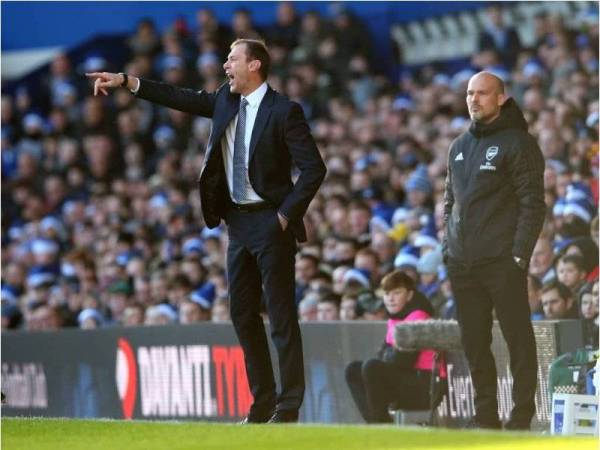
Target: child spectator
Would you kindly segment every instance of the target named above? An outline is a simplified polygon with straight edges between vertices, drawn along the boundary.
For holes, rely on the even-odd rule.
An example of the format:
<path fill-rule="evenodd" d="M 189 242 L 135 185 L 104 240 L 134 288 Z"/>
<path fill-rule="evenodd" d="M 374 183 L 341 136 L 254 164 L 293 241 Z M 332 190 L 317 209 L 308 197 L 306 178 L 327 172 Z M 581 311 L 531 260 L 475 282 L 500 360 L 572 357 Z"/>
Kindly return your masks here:
<path fill-rule="evenodd" d="M 576 237 L 565 249 L 565 254 L 569 255 L 572 254 L 581 256 L 583 258 L 584 268 L 587 273 L 587 281 L 593 281 L 598 278 L 598 262 L 599 254 L 597 245 L 591 237 Z M 592 234 L 595 232 L 592 228 Z M 597 220 L 596 225 L 597 227 Z"/>
<path fill-rule="evenodd" d="M 569 255 L 564 255 L 559 258 L 556 266 L 556 270 L 558 281 L 566 286 L 571 290 L 573 294 L 576 294 L 585 282 L 586 274 L 583 258 L 578 255 L 571 254 Z"/>
<path fill-rule="evenodd" d="M 384 303 L 389 318 L 384 342 L 376 358 L 351 362 L 346 368 L 346 380 L 356 404 L 365 421 L 369 423 L 390 422 L 391 418 L 388 412 L 388 407 L 392 402 L 402 408 L 425 409 L 429 407 L 429 390 L 433 358 L 433 354 L 431 350 L 417 351 L 398 350 L 394 345 L 394 331 L 397 323 L 430 319 L 433 314 L 433 309 L 425 297 L 417 291 L 414 281 L 402 271 L 394 271 L 383 278 L 381 285 L 384 292 Z"/>

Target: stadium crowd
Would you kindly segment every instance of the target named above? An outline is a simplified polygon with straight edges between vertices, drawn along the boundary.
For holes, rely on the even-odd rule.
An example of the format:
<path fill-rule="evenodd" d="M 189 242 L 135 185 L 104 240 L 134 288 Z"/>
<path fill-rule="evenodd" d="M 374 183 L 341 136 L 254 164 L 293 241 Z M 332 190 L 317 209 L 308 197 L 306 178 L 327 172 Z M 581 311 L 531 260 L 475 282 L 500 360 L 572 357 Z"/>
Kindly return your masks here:
<path fill-rule="evenodd" d="M 143 102 L 123 88 L 106 97 L 95 97 L 81 73 L 113 69 L 177 85 L 213 91 L 224 81 L 223 62 L 235 37 L 265 38 L 272 57 L 271 86 L 301 104 L 328 169 L 328 175 L 306 216 L 308 242 L 299 247 L 296 266 L 297 298 L 300 320 L 379 320 L 387 317 L 378 286 L 384 275 L 397 268 L 412 276 L 439 318 L 454 318 L 454 303 L 440 248 L 443 225 L 443 190 L 449 144 L 470 126 L 465 99 L 466 83 L 476 71 L 486 69 L 501 77 L 522 109 L 546 159 L 545 182 L 547 218 L 529 267 L 529 298 L 533 319 L 580 318 L 596 347 L 598 331 L 598 20 L 572 29 L 558 16 L 540 14 L 535 19 L 536 43 L 524 48 L 515 32 L 504 25 L 495 8 L 489 8 L 490 26 L 479 38 L 479 50 L 462 70 L 447 74 L 434 64 L 403 71 L 396 82 L 381 73 L 368 29 L 348 11 L 340 8 L 329 21 L 316 12 L 297 13 L 292 3 L 280 3 L 274 25 L 258 29 L 248 11 L 237 10 L 229 24 L 219 23 L 210 10 L 199 10 L 193 26 L 178 18 L 162 36 L 150 20 L 142 20 L 127 42 L 131 56 L 124 68 L 114 68 L 103 57 L 91 56 L 76 68 L 65 53 L 53 59 L 44 84 L 44 98 L 34 99 L 25 87 L 2 99 L 2 329 L 46 330 L 69 326 L 92 328 L 116 325 L 134 326 L 228 320 L 227 278 L 225 271 L 226 232 L 202 226 L 197 185 L 211 121 Z"/>

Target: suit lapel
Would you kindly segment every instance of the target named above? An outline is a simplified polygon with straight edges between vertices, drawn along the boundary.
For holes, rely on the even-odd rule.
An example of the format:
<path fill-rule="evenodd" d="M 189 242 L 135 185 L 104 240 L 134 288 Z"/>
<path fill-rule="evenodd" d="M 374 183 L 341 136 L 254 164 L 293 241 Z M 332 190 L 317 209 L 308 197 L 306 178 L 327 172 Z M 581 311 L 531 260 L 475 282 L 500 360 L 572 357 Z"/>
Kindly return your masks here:
<path fill-rule="evenodd" d="M 216 116 L 217 120 L 213 120 L 213 131 L 211 137 L 211 148 L 215 146 L 215 144 L 219 143 L 227 127 L 239 111 L 240 98 L 239 94 L 230 94 L 227 96 L 226 107 L 222 115 L 218 113 Z"/>
<path fill-rule="evenodd" d="M 258 141 L 268 121 L 271 111 L 275 96 L 274 92 L 269 86 L 265 95 L 259 107 L 252 132 L 249 153 L 249 162 L 252 158 Z"/>

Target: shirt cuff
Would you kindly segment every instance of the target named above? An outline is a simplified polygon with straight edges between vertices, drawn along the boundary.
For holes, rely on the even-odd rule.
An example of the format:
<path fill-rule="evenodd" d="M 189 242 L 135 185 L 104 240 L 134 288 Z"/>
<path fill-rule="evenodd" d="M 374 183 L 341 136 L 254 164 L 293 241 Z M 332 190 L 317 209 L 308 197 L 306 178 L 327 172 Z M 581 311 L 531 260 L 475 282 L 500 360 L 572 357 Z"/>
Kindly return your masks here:
<path fill-rule="evenodd" d="M 140 86 L 141 83 L 139 78 L 136 78 L 137 82 L 137 84 L 135 88 L 130 90 L 133 94 L 137 94 L 139 90 Z"/>

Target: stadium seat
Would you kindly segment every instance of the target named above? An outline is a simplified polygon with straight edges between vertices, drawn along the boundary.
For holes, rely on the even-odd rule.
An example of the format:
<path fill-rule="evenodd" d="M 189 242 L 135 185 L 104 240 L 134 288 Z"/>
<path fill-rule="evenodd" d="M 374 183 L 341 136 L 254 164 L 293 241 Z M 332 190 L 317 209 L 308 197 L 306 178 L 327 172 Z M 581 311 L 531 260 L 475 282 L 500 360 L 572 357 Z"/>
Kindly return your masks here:
<path fill-rule="evenodd" d="M 396 404 L 392 403 L 389 408 L 389 411 L 395 424 L 400 425 L 413 425 L 432 426 L 436 424 L 436 414 L 437 408 L 441 403 L 448 390 L 448 383 L 446 378 L 439 377 L 439 372 L 440 364 L 445 364 L 446 359 L 444 350 L 435 352 L 434 363 L 430 388 L 430 409 L 411 409 L 401 408 Z"/>

